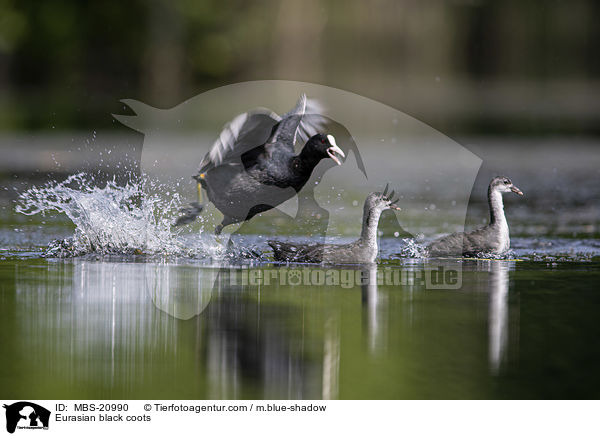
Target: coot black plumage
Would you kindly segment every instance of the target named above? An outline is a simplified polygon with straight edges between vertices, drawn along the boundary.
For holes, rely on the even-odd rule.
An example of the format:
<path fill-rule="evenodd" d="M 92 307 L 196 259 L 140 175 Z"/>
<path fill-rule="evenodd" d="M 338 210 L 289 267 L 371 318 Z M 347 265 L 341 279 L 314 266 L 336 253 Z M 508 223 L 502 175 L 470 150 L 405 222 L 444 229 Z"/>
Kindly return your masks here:
<path fill-rule="evenodd" d="M 472 232 L 456 233 L 441 238 L 428 245 L 427 250 L 430 257 L 456 255 L 472 256 L 481 253 L 502 254 L 510 248 L 509 228 L 505 217 L 503 204 L 502 193 L 512 192 L 523 196 L 522 191 L 513 184 L 511 180 L 503 176 L 492 178 L 488 188 L 488 200 L 490 211 L 490 220 L 489 224 Z"/>
<path fill-rule="evenodd" d="M 401 210 L 395 204 L 398 200 L 393 200 L 394 190 L 387 196 L 387 186 L 383 193 L 373 192 L 365 199 L 361 235 L 359 239 L 349 244 L 298 244 L 276 241 L 268 241 L 269 245 L 273 248 L 275 259 L 279 261 L 286 261 L 316 263 L 333 263 L 342 264 L 370 263 L 374 262 L 378 254 L 377 233 L 378 222 L 382 212 L 388 209 Z"/>
<path fill-rule="evenodd" d="M 209 199 L 224 215 L 223 222 L 215 228 L 217 235 L 227 225 L 245 221 L 284 202 L 299 192 L 309 179 L 314 168 L 324 158 L 330 158 L 340 165 L 345 154 L 337 145 L 333 136 L 316 133 L 326 125 L 326 119 L 318 113 L 320 108 L 317 102 L 302 95 L 293 109 L 281 117 L 267 109 L 259 109 L 239 115 L 226 125 L 214 145 L 201 162 L 199 173 L 194 177 L 202 188 L 206 190 Z M 204 206 L 199 203 L 193 203 L 178 220 L 176 224 L 186 224 L 194 220 Z M 297 141 L 309 139 L 299 154 L 295 154 L 294 145 Z"/>

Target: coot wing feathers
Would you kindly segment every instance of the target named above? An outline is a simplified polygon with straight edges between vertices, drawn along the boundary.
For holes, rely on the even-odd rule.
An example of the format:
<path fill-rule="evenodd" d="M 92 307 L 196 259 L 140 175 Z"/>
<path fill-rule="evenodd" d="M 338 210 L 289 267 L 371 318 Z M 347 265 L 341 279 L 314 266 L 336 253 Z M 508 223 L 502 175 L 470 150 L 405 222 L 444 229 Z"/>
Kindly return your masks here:
<path fill-rule="evenodd" d="M 200 174 L 224 163 L 238 163 L 242 160 L 246 168 L 253 165 L 261 154 L 266 153 L 266 157 L 270 156 L 275 148 L 283 148 L 290 152 L 294 153 L 294 145 L 298 140 L 303 143 L 323 129 L 327 123 L 327 119 L 321 115 L 322 107 L 316 100 L 306 98 L 306 94 L 302 94 L 294 108 L 282 117 L 266 108 L 258 108 L 248 112 L 240 114 L 224 126 L 218 138 L 200 164 Z"/>
<path fill-rule="evenodd" d="M 281 119 L 278 115 L 268 109 L 258 108 L 253 110 L 239 115 L 225 125 L 219 136 L 212 146 L 210 151 L 206 154 L 199 166 L 199 172 L 203 173 L 215 167 L 225 163 L 239 162 L 241 156 L 246 153 L 256 148 L 261 148 L 272 134 L 274 127 Z"/>
<path fill-rule="evenodd" d="M 304 143 L 311 137 L 322 131 L 324 127 L 327 123 L 327 119 L 321 115 L 323 108 L 317 100 L 311 99 L 307 99 L 306 95 L 302 94 L 293 109 L 284 115 L 279 123 L 274 129 L 272 136 L 266 146 L 268 153 L 270 147 L 277 146 L 286 147 L 289 151 L 294 152 L 294 145 L 297 141 Z"/>

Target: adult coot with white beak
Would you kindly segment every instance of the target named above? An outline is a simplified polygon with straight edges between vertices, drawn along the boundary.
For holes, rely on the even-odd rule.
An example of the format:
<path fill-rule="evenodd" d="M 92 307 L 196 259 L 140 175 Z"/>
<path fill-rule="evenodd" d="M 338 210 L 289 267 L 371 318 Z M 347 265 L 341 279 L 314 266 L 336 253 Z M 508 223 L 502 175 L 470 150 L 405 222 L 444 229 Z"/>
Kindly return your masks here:
<path fill-rule="evenodd" d="M 277 206 L 297 194 L 307 182 L 317 164 L 324 158 L 331 158 L 340 166 L 345 155 L 337 145 L 333 136 L 319 133 L 328 121 L 320 113 L 321 109 L 317 102 L 302 95 L 293 109 L 281 117 L 267 109 L 258 109 L 239 115 L 226 125 L 214 145 L 201 162 L 198 174 L 194 176 L 198 183 L 199 195 L 203 187 L 209 199 L 225 216 L 215 230 L 218 235 L 226 225 L 245 221 L 260 213 Z M 204 204 L 199 201 L 192 204 L 177 221 L 176 225 L 191 223 L 202 211 Z M 296 154 L 294 144 L 298 141 L 306 141 L 300 153 Z"/>

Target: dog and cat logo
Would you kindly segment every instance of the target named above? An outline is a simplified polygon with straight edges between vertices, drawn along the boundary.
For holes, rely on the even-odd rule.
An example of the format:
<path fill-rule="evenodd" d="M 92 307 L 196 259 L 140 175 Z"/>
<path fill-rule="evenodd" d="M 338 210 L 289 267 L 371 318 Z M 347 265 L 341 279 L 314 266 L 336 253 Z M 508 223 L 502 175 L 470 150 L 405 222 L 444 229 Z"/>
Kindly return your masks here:
<path fill-rule="evenodd" d="M 14 433 L 16 429 L 27 429 L 31 430 L 40 429 L 48 430 L 51 411 L 43 407 L 31 402 L 22 401 L 7 405 L 2 405 L 6 410 L 6 430 L 10 433 Z"/>

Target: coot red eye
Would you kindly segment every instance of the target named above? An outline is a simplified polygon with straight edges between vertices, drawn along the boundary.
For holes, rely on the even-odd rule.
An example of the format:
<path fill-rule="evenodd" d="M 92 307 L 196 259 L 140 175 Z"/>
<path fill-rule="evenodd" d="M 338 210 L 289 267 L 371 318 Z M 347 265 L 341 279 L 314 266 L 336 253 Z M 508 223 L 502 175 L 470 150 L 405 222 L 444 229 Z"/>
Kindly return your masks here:
<path fill-rule="evenodd" d="M 324 144 L 326 143 L 326 140 L 325 139 L 321 139 L 321 143 Z"/>

